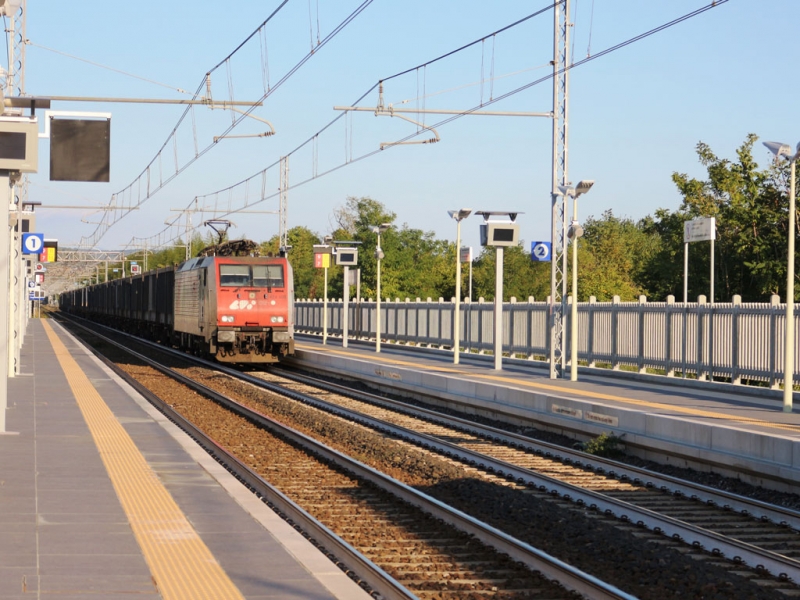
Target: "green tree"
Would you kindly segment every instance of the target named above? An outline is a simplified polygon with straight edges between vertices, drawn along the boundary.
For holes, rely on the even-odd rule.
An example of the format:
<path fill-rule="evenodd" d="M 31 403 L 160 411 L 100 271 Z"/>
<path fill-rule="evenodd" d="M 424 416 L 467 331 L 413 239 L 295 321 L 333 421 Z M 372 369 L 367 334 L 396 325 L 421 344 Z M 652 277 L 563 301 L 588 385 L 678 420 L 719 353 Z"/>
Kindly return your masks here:
<path fill-rule="evenodd" d="M 550 292 L 550 263 L 532 261 L 529 253 L 520 245 L 504 248 L 503 273 L 503 301 L 509 301 L 512 296 L 521 301 L 527 301 L 528 297 L 532 296 L 537 300 L 545 300 Z M 492 247 L 485 247 L 474 263 L 473 272 L 473 300 L 483 297 L 486 301 L 493 301 L 495 297 L 496 271 L 496 249 Z"/>
<path fill-rule="evenodd" d="M 661 209 L 648 227 L 648 231 L 661 235 L 662 247 L 649 261 L 650 287 L 682 298 L 683 222 L 700 216 L 716 218 L 717 230 L 715 265 L 716 297 L 728 299 L 739 293 L 745 301 L 766 301 L 771 294 L 785 294 L 787 233 L 788 229 L 788 165 L 772 164 L 761 170 L 753 157 L 753 147 L 758 138 L 751 133 L 737 151 L 737 161 L 732 161 L 718 157 L 707 144 L 700 142 L 697 146 L 698 158 L 707 171 L 707 179 L 699 180 L 680 173 L 673 173 L 673 179 L 684 200 L 676 213 Z M 700 294 L 707 294 L 710 284 L 710 259 L 706 243 L 692 244 L 690 252 L 689 297 L 693 298 Z"/>
<path fill-rule="evenodd" d="M 362 198 L 348 197 L 345 204 L 334 212 L 334 217 L 339 227 L 333 234 L 334 240 L 351 240 L 359 242 L 359 267 L 361 271 L 361 296 L 376 298 L 377 278 L 377 260 L 375 254 L 377 243 L 377 235 L 371 228 L 383 224 L 390 224 L 389 228 L 381 234 L 381 244 L 384 256 L 381 262 L 381 293 L 384 298 L 426 297 L 437 298 L 448 291 L 447 281 L 455 267 L 447 267 L 448 243 L 436 239 L 434 233 L 411 228 L 405 224 L 400 227 L 395 225 L 396 215 L 378 201 L 367 197 Z M 332 271 L 331 290 L 336 297 L 342 295 L 343 283 L 338 268 Z"/>
<path fill-rule="evenodd" d="M 658 236 L 652 233 L 647 233 L 642 225 L 634 223 L 631 219 L 614 217 L 612 210 L 606 210 L 600 219 L 589 218 L 584 225 L 585 233 L 578 245 L 579 273 L 578 296 L 579 301 L 586 301 L 593 295 L 600 301 L 610 301 L 616 294 L 623 301 L 631 301 L 637 299 L 640 294 L 647 294 L 647 288 L 642 285 L 648 258 L 658 250 L 660 243 Z M 571 290 L 571 275 L 568 285 Z"/>

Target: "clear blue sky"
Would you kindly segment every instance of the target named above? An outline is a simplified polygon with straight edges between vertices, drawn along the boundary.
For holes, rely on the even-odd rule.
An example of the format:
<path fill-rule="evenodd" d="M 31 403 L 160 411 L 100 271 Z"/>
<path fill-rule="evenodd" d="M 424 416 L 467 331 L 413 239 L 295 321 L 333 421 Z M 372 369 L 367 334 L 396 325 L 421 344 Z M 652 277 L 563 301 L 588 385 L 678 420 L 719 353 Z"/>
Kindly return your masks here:
<path fill-rule="evenodd" d="M 569 171 L 572 180 L 595 179 L 595 188 L 581 200 L 581 218 L 611 209 L 616 215 L 640 219 L 660 208 L 677 209 L 681 201 L 670 179 L 675 170 L 703 177 L 694 149 L 699 140 L 730 159 L 749 132 L 795 145 L 800 139 L 796 102 L 799 84 L 793 49 L 800 17 L 800 3 L 795 0 L 731 0 L 724 5 L 570 72 Z M 276 136 L 223 140 L 135 212 L 112 227 L 98 246 L 116 250 L 133 238 L 154 235 L 196 196 L 208 195 L 257 173 L 319 131 L 336 116 L 333 105 L 349 105 L 379 80 L 425 62 L 505 26 L 547 5 L 547 1 L 377 0 L 320 50 L 253 114 L 274 124 Z M 455 239 L 455 226 L 446 213 L 447 209 L 518 210 L 524 241 L 550 239 L 551 122 L 548 118 L 464 117 L 439 128 L 441 143 L 394 147 L 289 191 L 289 226 L 303 225 L 322 235 L 336 227 L 331 213 L 350 196 L 371 196 L 397 214 L 397 223 L 434 232 L 439 238 Z M 158 98 L 186 97 L 175 91 L 87 64 L 41 48 L 46 47 L 194 93 L 206 73 L 232 51 L 280 4 L 277 0 L 242 0 L 232 3 L 175 0 L 156 4 L 94 0 L 28 0 L 26 92 L 32 95 Z M 547 74 L 552 56 L 552 13 L 547 13 L 481 46 L 387 83 L 385 102 L 401 103 L 430 108 L 466 109 Z M 46 204 L 107 204 L 112 196 L 135 180 L 166 140 L 183 111 L 182 107 L 60 102 L 52 109 L 112 112 L 111 183 L 83 184 L 48 181 L 49 154 L 44 143 L 40 146 L 40 173 L 31 177 L 30 199 Z M 574 55 L 576 61 L 708 4 L 711 0 L 650 0 L 638 3 L 603 0 L 572 0 Z M 309 52 L 313 39 L 325 37 L 361 0 L 292 0 L 265 29 L 271 86 Z M 413 124 L 360 112 L 322 134 L 318 142 L 290 158 L 290 185 L 342 164 L 348 154 L 356 158 L 416 130 Z M 214 98 L 227 98 L 230 84 L 236 99 L 253 100 L 264 93 L 259 36 L 213 76 Z M 67 245 L 93 232 L 101 213 L 40 210 L 37 229 Z M 490 110 L 549 111 L 553 88 L 548 81 L 493 105 Z M 265 240 L 279 231 L 276 215 L 241 214 L 229 217 L 237 224 L 230 236 Z M 200 150 L 231 123 L 229 114 L 200 107 L 194 112 Z M 193 131 L 185 127 L 160 164 L 165 175 L 173 168 L 175 147 L 182 161 L 193 152 Z M 478 218 L 471 218 L 462 225 L 465 243 L 478 246 Z M 252 120 L 237 127 L 231 134 L 260 133 L 267 126 Z M 266 189 L 278 190 L 278 170 L 267 173 Z M 253 208 L 276 211 L 277 197 Z M 240 205 L 243 191 L 218 200 Z M 359 105 L 375 106 L 378 93 L 371 93 Z M 763 165 L 769 157 L 760 144 L 755 155 Z"/>

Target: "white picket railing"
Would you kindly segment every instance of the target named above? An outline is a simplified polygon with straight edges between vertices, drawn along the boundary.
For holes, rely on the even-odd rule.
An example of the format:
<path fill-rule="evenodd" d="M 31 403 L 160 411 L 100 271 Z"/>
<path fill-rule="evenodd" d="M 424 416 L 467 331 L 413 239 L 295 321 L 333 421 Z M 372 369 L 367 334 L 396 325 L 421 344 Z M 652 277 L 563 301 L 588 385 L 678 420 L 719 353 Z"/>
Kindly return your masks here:
<path fill-rule="evenodd" d="M 729 303 L 707 303 L 703 295 L 695 303 L 676 303 L 671 296 L 667 302 L 650 303 L 642 296 L 638 302 L 597 302 L 593 300 L 578 305 L 578 358 L 591 366 L 636 368 L 641 372 L 659 371 L 668 376 L 683 374 L 702 379 L 726 379 L 737 385 L 744 380 L 767 383 L 772 389 L 783 385 L 784 358 L 785 304 L 779 304 L 779 296 L 773 296 L 770 303 L 742 303 L 738 295 Z M 381 302 L 382 321 L 381 334 L 385 341 L 451 348 L 453 341 L 454 302 L 397 300 Z M 549 355 L 546 302 L 517 302 L 513 299 L 503 306 L 503 351 L 509 355 L 544 361 Z M 480 301 L 462 303 L 462 326 L 461 345 L 464 351 L 491 352 L 494 346 L 494 305 Z M 349 302 L 349 337 L 374 340 L 376 303 L 370 299 Z M 295 304 L 295 329 L 301 332 L 322 333 L 323 302 L 319 300 L 298 300 Z M 342 301 L 328 301 L 328 334 L 342 335 Z M 570 313 L 566 310 L 566 356 L 570 356 Z M 795 350 L 794 380 L 797 384 L 800 351 Z M 799 324 L 795 311 L 795 330 Z"/>

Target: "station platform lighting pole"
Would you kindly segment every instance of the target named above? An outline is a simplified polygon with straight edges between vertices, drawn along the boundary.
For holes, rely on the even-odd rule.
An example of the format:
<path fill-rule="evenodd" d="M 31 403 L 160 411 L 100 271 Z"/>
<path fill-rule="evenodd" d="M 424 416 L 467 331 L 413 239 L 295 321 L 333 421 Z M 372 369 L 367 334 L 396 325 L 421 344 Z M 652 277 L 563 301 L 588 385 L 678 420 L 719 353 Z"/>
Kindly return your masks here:
<path fill-rule="evenodd" d="M 461 327 L 460 324 L 460 302 L 462 294 L 461 277 L 461 221 L 467 218 L 472 213 L 472 209 L 461 209 L 457 210 L 448 211 L 448 213 L 457 223 L 456 248 L 456 288 L 453 327 L 454 344 L 453 342 L 454 354 L 454 364 L 459 364 L 460 356 Z"/>
<path fill-rule="evenodd" d="M 764 142 L 765 146 L 775 155 L 776 159 L 783 156 L 790 161 L 789 219 L 787 263 L 787 278 L 785 330 L 783 412 L 793 412 L 793 403 L 795 345 L 794 285 L 795 269 L 795 230 L 796 208 L 796 163 L 800 155 L 800 144 L 799 142 L 793 155 L 789 145 L 776 142 Z"/>
<path fill-rule="evenodd" d="M 381 349 L 381 262 L 384 257 L 384 253 L 381 246 L 381 234 L 390 228 L 390 223 L 384 223 L 379 225 L 370 227 L 370 231 L 377 234 L 377 245 L 375 251 L 375 257 L 377 262 L 376 283 L 376 294 L 377 298 L 376 303 L 376 353 L 380 353 Z"/>

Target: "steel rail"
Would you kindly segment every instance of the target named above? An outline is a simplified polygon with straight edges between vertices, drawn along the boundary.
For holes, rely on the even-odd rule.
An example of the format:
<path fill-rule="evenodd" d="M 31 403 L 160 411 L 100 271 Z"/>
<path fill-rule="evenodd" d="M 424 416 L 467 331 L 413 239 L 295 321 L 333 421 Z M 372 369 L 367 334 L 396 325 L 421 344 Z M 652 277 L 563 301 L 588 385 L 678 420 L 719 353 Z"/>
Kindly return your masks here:
<path fill-rule="evenodd" d="M 415 596 L 382 569 L 277 489 L 263 479 L 240 460 L 137 381 L 105 359 L 107 364 L 158 409 L 196 440 L 200 445 L 248 488 L 259 496 L 291 524 L 299 528 L 320 546 L 332 551 L 336 558 L 346 564 L 364 582 L 388 600 L 413 600 Z M 225 406 L 234 402 L 214 391 L 101 334 L 75 321 L 73 316 L 70 321 L 106 342 L 128 353 L 166 375 L 177 380 L 197 392 Z M 122 334 L 139 340 L 134 335 Z M 279 424 L 273 422 L 276 427 L 270 429 L 280 428 Z"/>
<path fill-rule="evenodd" d="M 592 600 L 636 600 L 632 596 L 542 551 L 408 486 L 305 435 L 235 401 L 95 331 L 80 325 L 105 341 L 127 352 L 166 375 L 259 425 L 276 433 L 310 450 L 327 461 L 344 467 L 363 479 L 474 537 L 488 546 L 506 554 L 568 589 L 573 590 Z M 166 350 L 192 362 L 201 363 L 241 379 L 243 374 L 237 371 L 184 354 L 121 332 L 113 331 L 162 350 Z M 359 552 L 340 539 L 339 547 L 356 559 Z M 372 582 L 358 571 L 359 577 L 381 593 L 381 581 Z M 375 569 L 398 586 L 397 582 L 368 559 L 361 557 L 360 562 L 370 562 Z M 282 390 L 280 394 L 291 397 L 298 394 L 289 390 Z M 299 507 L 296 508 L 309 518 L 314 519 Z M 397 598 L 406 596 L 387 596 L 387 598 Z"/>
<path fill-rule="evenodd" d="M 800 581 L 800 561 L 755 546 L 618 499 L 559 480 L 459 446 L 455 444 L 362 414 L 233 370 L 229 370 L 232 375 L 275 393 L 288 396 L 369 427 L 383 433 L 388 433 L 424 448 L 464 462 L 513 481 L 527 485 L 618 518 L 695 546 L 707 549 L 712 553 L 795 582 Z"/>
<path fill-rule="evenodd" d="M 697 501 L 733 510 L 756 519 L 766 520 L 800 531 L 800 512 L 674 477 L 543 441 L 537 440 L 501 429 L 462 418 L 415 406 L 366 392 L 355 390 L 346 386 L 326 381 L 307 375 L 286 371 L 285 367 L 280 367 L 282 377 L 329 390 L 362 401 L 386 407 L 439 424 L 456 428 L 472 434 L 488 438 L 538 454 L 551 455 L 556 459 L 614 477 L 657 488 L 665 492 L 684 495 Z"/>
<path fill-rule="evenodd" d="M 706 549 L 712 553 L 791 581 L 800 582 L 800 561 L 758 547 L 638 506 L 514 465 L 402 427 L 393 425 L 260 379 L 225 366 L 167 349 L 181 357 L 205 365 L 272 392 L 283 395 L 385 433 L 389 433 L 409 442 L 489 471 L 589 507 L 694 546 Z M 498 431 L 488 437 L 501 442 L 503 436 L 515 436 L 511 433 Z M 611 461 L 606 462 L 614 464 L 611 473 L 630 467 Z M 137 338 L 141 342 L 165 350 L 163 346 Z M 738 496 L 738 502 L 748 505 L 754 502 Z M 599 458 L 583 453 L 572 453 L 593 460 Z M 469 428 L 474 431 L 478 426 L 472 423 Z M 530 440 L 518 436 L 528 445 Z"/>

